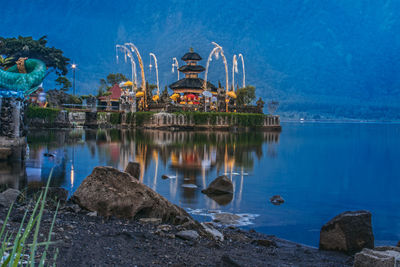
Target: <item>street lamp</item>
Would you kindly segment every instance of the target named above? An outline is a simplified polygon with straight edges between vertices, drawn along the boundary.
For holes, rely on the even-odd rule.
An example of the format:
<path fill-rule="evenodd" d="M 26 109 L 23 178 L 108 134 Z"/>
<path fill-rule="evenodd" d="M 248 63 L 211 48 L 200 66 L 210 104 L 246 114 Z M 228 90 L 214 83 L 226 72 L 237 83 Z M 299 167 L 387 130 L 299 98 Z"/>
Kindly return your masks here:
<path fill-rule="evenodd" d="M 72 64 L 72 66 L 71 66 L 73 70 L 73 94 L 75 97 L 75 70 L 77 66 L 76 64 Z"/>

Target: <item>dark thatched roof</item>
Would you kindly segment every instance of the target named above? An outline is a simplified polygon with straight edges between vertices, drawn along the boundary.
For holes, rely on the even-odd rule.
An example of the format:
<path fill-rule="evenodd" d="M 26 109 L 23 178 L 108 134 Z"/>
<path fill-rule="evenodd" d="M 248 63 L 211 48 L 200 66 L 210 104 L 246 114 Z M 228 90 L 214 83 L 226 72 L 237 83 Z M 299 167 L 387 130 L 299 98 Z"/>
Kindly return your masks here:
<path fill-rule="evenodd" d="M 199 73 L 204 71 L 206 69 L 203 66 L 199 65 L 184 65 L 179 68 L 179 72 L 180 71 L 184 73 L 189 72 L 197 72 Z"/>
<path fill-rule="evenodd" d="M 194 52 L 188 52 L 181 58 L 184 62 L 185 61 L 191 60 L 198 61 L 202 59 L 200 55 L 198 53 Z"/>
<path fill-rule="evenodd" d="M 203 79 L 199 78 L 183 78 L 185 79 L 180 79 L 180 80 L 168 86 L 173 90 L 178 89 L 203 89 L 204 81 Z M 217 89 L 214 85 L 209 82 L 207 82 L 207 87 L 211 89 L 213 91 L 217 90 Z"/>

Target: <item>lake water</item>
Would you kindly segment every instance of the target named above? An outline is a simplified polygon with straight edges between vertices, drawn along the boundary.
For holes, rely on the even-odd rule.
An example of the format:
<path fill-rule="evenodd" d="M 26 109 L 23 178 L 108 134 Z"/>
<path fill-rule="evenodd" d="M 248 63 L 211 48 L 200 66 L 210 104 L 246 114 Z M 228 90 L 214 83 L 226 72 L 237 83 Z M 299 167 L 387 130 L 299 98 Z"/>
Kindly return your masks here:
<path fill-rule="evenodd" d="M 244 214 L 243 227 L 314 246 L 318 246 L 320 228 L 324 223 L 343 211 L 363 209 L 371 211 L 376 245 L 395 245 L 400 239 L 400 124 L 333 123 L 283 123 L 282 133 L 251 132 L 247 133 L 213 132 L 124 131 L 112 130 L 32 131 L 28 135 L 29 157 L 18 181 L 10 182 L 21 188 L 31 182 L 45 182 L 50 171 L 54 167 L 53 183 L 74 192 L 95 166 L 111 166 L 123 170 L 129 161 L 136 161 L 141 164 L 143 174 L 140 180 L 173 202 L 191 212 L 199 220 L 210 220 L 210 212 L 223 211 L 238 214 Z M 233 182 L 235 191 L 233 198 L 211 199 L 199 192 L 215 178 L 225 173 Z M 285 199 L 285 203 L 279 206 L 271 205 L 269 197 L 279 194 Z M 163 174 L 170 175 L 171 179 L 160 179 Z M 45 157 L 44 153 L 51 153 L 55 157 Z M 16 174 L 15 167 L 8 167 Z"/>

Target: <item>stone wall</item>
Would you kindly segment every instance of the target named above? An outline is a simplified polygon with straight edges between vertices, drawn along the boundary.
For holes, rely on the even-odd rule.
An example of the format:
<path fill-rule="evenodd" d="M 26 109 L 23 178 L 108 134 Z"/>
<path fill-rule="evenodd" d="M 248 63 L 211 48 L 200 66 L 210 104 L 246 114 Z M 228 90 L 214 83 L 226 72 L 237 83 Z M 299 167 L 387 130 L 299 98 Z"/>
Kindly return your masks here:
<path fill-rule="evenodd" d="M 17 158 L 22 157 L 21 152 L 25 147 L 26 142 L 24 126 L 24 103 L 17 99 L 13 98 L 0 98 L 0 160 L 6 160 L 12 158 L 15 160 L 17 155 Z"/>
<path fill-rule="evenodd" d="M 242 129 L 255 128 L 269 130 L 281 130 L 279 115 L 267 115 L 256 113 L 233 113 L 197 112 L 169 113 L 161 112 L 157 113 L 151 112 L 122 113 L 118 112 L 93 112 L 89 111 L 83 112 L 73 111 L 59 111 L 56 116 L 40 118 L 29 118 L 29 126 L 39 128 L 71 128 L 81 126 L 93 128 L 138 128 L 171 129 L 176 129 L 180 128 L 187 129 Z"/>
<path fill-rule="evenodd" d="M 207 113 L 196 114 L 196 113 L 191 114 L 155 113 L 150 119 L 145 122 L 142 126 L 146 128 L 172 128 L 215 129 L 250 128 L 257 128 L 269 130 L 281 130 L 280 121 L 280 117 L 276 115 L 250 114 L 227 113 L 222 115 L 214 115 L 207 116 Z M 199 114 L 204 115 L 204 118 L 198 118 Z"/>

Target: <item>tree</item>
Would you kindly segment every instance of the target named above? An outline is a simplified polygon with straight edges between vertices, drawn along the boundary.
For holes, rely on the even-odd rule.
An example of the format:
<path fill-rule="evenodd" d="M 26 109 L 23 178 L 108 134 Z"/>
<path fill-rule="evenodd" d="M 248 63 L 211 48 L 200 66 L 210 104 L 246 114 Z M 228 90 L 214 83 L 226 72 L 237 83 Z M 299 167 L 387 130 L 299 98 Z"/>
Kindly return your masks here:
<path fill-rule="evenodd" d="M 99 94 L 101 90 L 102 92 L 107 91 L 114 85 L 128 80 L 123 74 L 119 73 L 114 73 L 116 74 L 110 73 L 107 77 L 106 79 L 100 79 Z"/>
<path fill-rule="evenodd" d="M 0 56 L 0 68 L 5 68 L 6 70 L 9 66 L 10 67 L 15 64 L 15 62 L 14 58 L 10 57 L 3 57 L 1 54 Z"/>
<path fill-rule="evenodd" d="M 55 81 L 57 85 L 61 86 L 61 88 L 60 89 L 64 91 L 68 91 L 69 89 L 70 87 L 71 89 L 72 83 L 64 76 L 59 76 Z"/>
<path fill-rule="evenodd" d="M 48 68 L 52 68 L 56 71 L 57 75 L 66 75 L 68 72 L 67 66 L 68 66 L 70 59 L 64 56 L 62 50 L 52 47 L 47 47 L 47 36 L 44 36 L 35 41 L 32 37 L 24 37 L 20 36 L 17 38 L 6 38 L 0 37 L 0 55 L 4 55 L 16 59 L 23 57 L 33 58 L 41 60 L 45 63 Z"/>
<path fill-rule="evenodd" d="M 236 93 L 237 97 L 237 103 L 240 105 L 247 105 L 254 101 L 256 97 L 255 92 L 255 87 L 250 85 L 246 86 L 246 87 L 238 89 Z"/>

